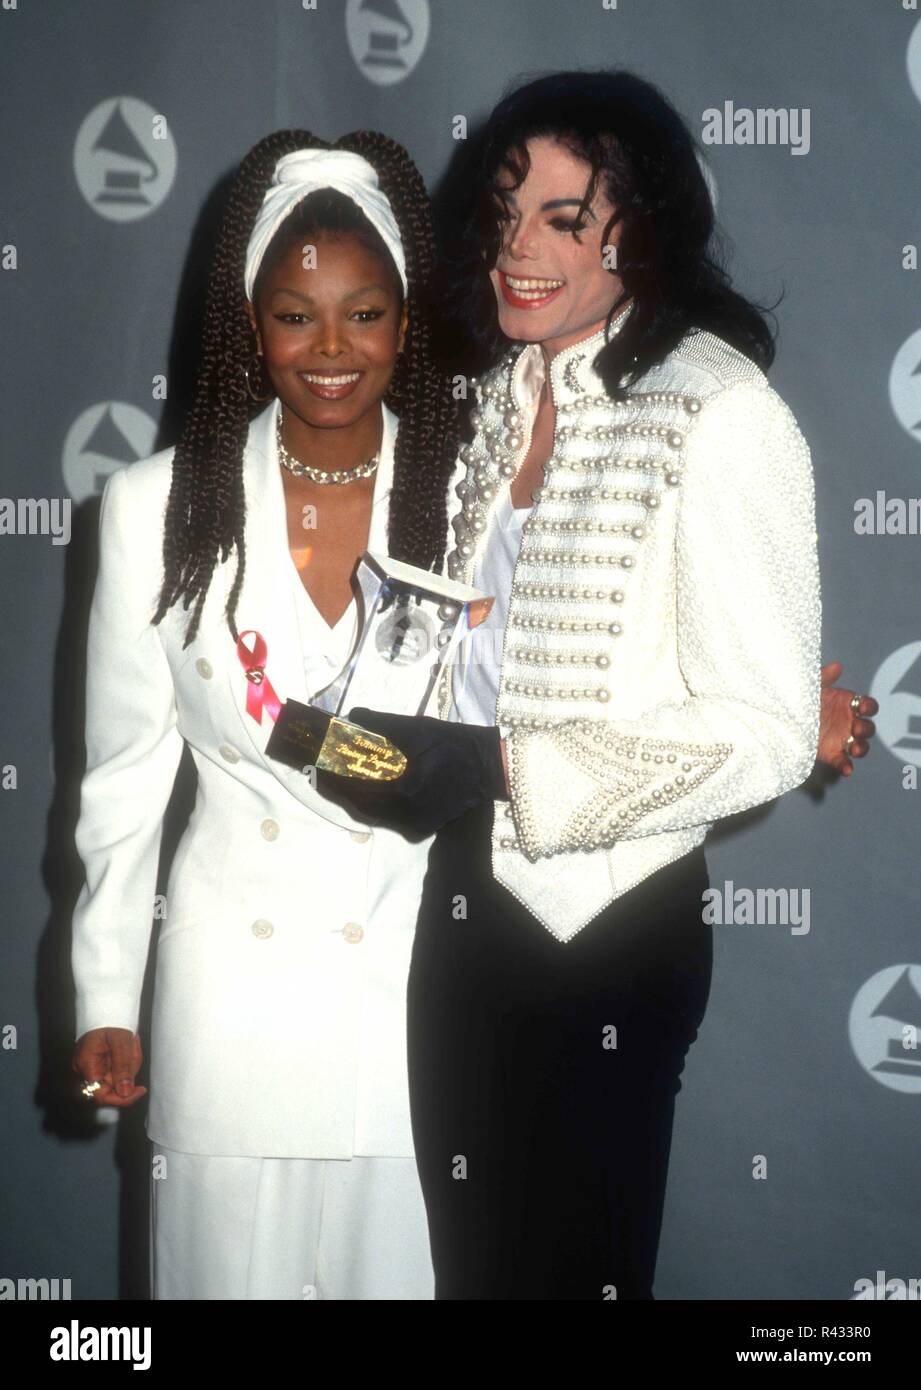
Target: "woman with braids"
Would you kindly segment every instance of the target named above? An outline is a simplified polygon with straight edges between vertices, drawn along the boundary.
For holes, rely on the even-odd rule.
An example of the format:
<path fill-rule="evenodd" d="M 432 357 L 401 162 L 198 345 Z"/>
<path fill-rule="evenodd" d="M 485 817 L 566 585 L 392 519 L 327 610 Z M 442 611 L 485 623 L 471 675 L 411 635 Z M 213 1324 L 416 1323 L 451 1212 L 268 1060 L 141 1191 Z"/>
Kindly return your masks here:
<path fill-rule="evenodd" d="M 356 631 L 355 564 L 366 547 L 438 571 L 445 555 L 447 497 L 459 441 L 449 382 L 433 360 L 427 298 L 434 260 L 430 210 L 421 176 L 401 146 L 374 132 L 354 133 L 331 146 L 298 129 L 270 135 L 247 154 L 235 178 L 213 257 L 195 397 L 177 445 L 113 473 L 102 492 L 99 567 L 89 623 L 85 773 L 76 842 L 87 873 L 73 922 L 78 1037 L 73 1061 L 94 1104 L 126 1108 L 140 1099 L 138 1014 L 151 926 L 163 818 L 185 744 L 198 771 L 196 803 L 172 864 L 156 961 L 150 1087 L 152 1297 L 163 1299 L 431 1298 L 433 1285 L 424 1207 L 412 1150 L 405 1057 L 405 983 L 427 849 L 386 828 L 373 829 L 320 795 L 310 778 L 264 753 L 281 699 L 311 699 L 345 665 Z"/>
<path fill-rule="evenodd" d="M 656 88 L 625 72 L 553 74 L 511 92 L 493 112 L 460 173 L 453 296 L 480 351 L 481 374 L 447 573 L 497 596 L 489 619 L 465 638 L 465 656 L 443 675 L 438 721 L 353 708 L 351 718 L 386 735 L 408 755 L 408 770 L 392 783 L 345 783 L 336 794 L 374 822 L 434 837 L 413 950 L 407 1003 L 413 1132 L 431 1229 L 437 1299 L 651 1299 L 676 1092 L 710 989 L 712 929 L 703 910 L 708 879 L 702 841 L 713 822 L 768 802 L 802 783 L 814 766 L 820 734 L 820 599 L 810 452 L 789 409 L 767 382 L 773 339 L 761 312 L 734 291 L 712 257 L 713 208 L 685 123 Z M 829 694 L 832 761 L 872 733 L 869 699 L 843 711 Z"/>

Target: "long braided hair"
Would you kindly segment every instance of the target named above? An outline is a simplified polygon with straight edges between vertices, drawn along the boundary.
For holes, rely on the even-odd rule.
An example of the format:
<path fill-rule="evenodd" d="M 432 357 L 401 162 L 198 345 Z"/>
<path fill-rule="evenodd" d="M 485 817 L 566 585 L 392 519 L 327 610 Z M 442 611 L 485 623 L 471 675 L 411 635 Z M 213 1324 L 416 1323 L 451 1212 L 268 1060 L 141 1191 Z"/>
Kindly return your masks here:
<path fill-rule="evenodd" d="M 458 410 L 446 371 L 435 359 L 431 318 L 432 275 L 435 257 L 430 204 L 422 177 L 404 147 L 377 131 L 358 131 L 330 144 L 303 130 L 282 130 L 265 137 L 245 156 L 233 180 L 213 256 L 207 291 L 195 393 L 173 455 L 171 485 L 165 516 L 163 547 L 164 574 L 154 624 L 181 598 L 185 609 L 195 604 L 183 645 L 193 642 L 216 563 L 225 562 L 236 545 L 239 559 L 224 613 L 235 642 L 239 637 L 234 614 L 245 571 L 243 456 L 250 420 L 266 406 L 252 399 L 244 374 L 255 355 L 256 339 L 244 305 L 245 256 L 251 232 L 278 159 L 294 150 L 334 148 L 360 154 L 375 168 L 398 225 L 407 267 L 409 324 L 384 403 L 399 416 L 388 518 L 388 546 L 392 557 L 431 570 L 443 566 L 447 524 L 447 488 L 459 443 Z M 318 230 L 340 226 L 342 217 L 322 214 L 313 221 Z M 288 218 L 277 231 L 266 257 L 287 234 Z M 371 223 L 355 208 L 366 235 L 378 236 Z"/>

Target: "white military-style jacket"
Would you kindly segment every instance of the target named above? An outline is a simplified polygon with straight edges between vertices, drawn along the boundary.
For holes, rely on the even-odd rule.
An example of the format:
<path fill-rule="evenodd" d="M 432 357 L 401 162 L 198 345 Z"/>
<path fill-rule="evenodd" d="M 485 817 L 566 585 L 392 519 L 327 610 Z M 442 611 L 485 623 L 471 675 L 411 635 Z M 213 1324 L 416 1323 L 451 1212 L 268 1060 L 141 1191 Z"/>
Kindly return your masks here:
<path fill-rule="evenodd" d="M 603 330 L 562 350 L 549 363 L 556 427 L 551 455 L 524 530 L 514 575 L 501 662 L 496 723 L 506 727 L 511 800 L 495 802 L 491 857 L 495 876 L 561 941 L 569 940 L 619 895 L 702 842 L 713 821 L 776 798 L 808 777 L 817 753 L 820 706 L 820 595 L 810 452 L 789 409 L 752 361 L 710 332 L 693 330 L 617 404 L 606 394 L 592 361 L 604 344 Z M 495 521 L 497 493 L 516 473 L 527 453 L 544 372 L 540 345 L 512 346 L 476 386 L 475 437 L 463 450 L 467 476 L 455 487 L 463 505 L 453 518 L 455 546 L 446 559 L 449 576 L 468 583 Z M 452 698 L 452 671 L 439 684 L 438 711 L 445 718 Z M 629 308 L 611 326 L 620 332 Z"/>
<path fill-rule="evenodd" d="M 97 1026 L 137 1029 L 141 989 L 151 934 L 162 823 L 185 740 L 199 774 L 195 806 L 171 866 L 156 955 L 147 1131 L 152 1139 L 179 1150 L 208 1154 L 337 1158 L 359 1154 L 412 1156 L 405 1041 L 406 979 L 429 842 L 411 844 L 393 830 L 368 827 L 316 791 L 308 777 L 264 754 L 274 722 L 264 710 L 259 724 L 245 706 L 250 687 L 223 613 L 238 558 L 216 565 L 195 641 L 182 645 L 189 612 L 175 604 L 157 627 L 150 623 L 161 584 L 163 519 L 171 480 L 172 448 L 115 471 L 105 484 L 100 511 L 100 561 L 89 621 L 85 774 L 75 841 L 86 873 L 72 924 L 78 1036 Z M 244 456 L 246 566 L 235 617 L 239 632 L 255 628 L 267 642 L 266 674 L 280 698 L 308 699 L 339 673 L 336 656 L 316 663 L 331 631 L 307 599 L 289 551 L 284 493 L 275 440 L 276 400 L 251 421 Z M 368 547 L 384 552 L 397 418 L 384 406 L 384 434 L 374 493 Z"/>

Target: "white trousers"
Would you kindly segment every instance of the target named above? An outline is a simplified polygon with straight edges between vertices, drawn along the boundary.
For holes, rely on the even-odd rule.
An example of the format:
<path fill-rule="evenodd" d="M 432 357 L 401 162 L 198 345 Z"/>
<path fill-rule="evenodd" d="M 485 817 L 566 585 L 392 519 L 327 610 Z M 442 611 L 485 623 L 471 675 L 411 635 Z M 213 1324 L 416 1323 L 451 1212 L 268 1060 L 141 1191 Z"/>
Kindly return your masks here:
<path fill-rule="evenodd" d="M 414 1157 L 356 1157 L 349 1159 L 214 1156 L 184 1153 L 153 1143 L 150 1212 L 150 1258 L 151 1298 L 159 1300 L 263 1299 L 430 1300 L 435 1296 L 426 1215 Z"/>

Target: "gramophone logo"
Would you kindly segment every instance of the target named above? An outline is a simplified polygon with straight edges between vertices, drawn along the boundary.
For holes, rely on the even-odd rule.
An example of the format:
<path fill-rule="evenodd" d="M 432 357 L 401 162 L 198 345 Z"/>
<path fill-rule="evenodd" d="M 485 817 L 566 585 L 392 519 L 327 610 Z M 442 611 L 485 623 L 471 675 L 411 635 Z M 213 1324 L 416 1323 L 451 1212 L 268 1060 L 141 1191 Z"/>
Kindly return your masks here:
<path fill-rule="evenodd" d="M 880 709 L 874 720 L 879 737 L 884 745 L 900 763 L 921 766 L 921 641 L 909 644 L 895 651 L 879 667 L 869 692 L 879 703 Z"/>
<path fill-rule="evenodd" d="M 856 1057 L 868 1074 L 883 1085 L 905 1093 L 921 1094 L 921 965 L 896 965 L 882 970 L 868 980 L 857 993 L 852 1006 L 849 1021 L 849 1037 Z"/>
<path fill-rule="evenodd" d="M 889 384 L 890 401 L 896 418 L 916 442 L 921 444 L 921 329 L 908 338 L 896 354 L 890 371 Z"/>
<path fill-rule="evenodd" d="M 177 161 L 175 144 L 162 116 L 146 103 L 136 98 L 123 96 L 104 101 L 90 112 L 81 125 L 75 142 L 74 159 L 76 181 L 85 199 L 98 214 L 111 220 L 122 222 L 139 219 L 154 211 L 165 199 L 173 183 Z M 162 128 L 162 138 L 155 137 Z"/>
<path fill-rule="evenodd" d="M 359 69 L 369 81 L 378 85 L 392 85 L 400 82 L 415 68 L 427 44 L 430 26 L 428 0 L 348 0 L 346 11 L 346 33 L 352 55 Z"/>
<path fill-rule="evenodd" d="M 909 41 L 907 52 L 907 64 L 909 80 L 916 97 L 921 103 L 921 21 L 920 19 L 913 29 Z"/>
<path fill-rule="evenodd" d="M 147 457 L 153 452 L 157 426 L 145 412 L 130 404 L 109 402 L 93 406 L 81 413 L 68 432 L 63 448 L 62 471 L 66 487 L 75 504 L 100 494 L 109 475 L 119 467 Z"/>

